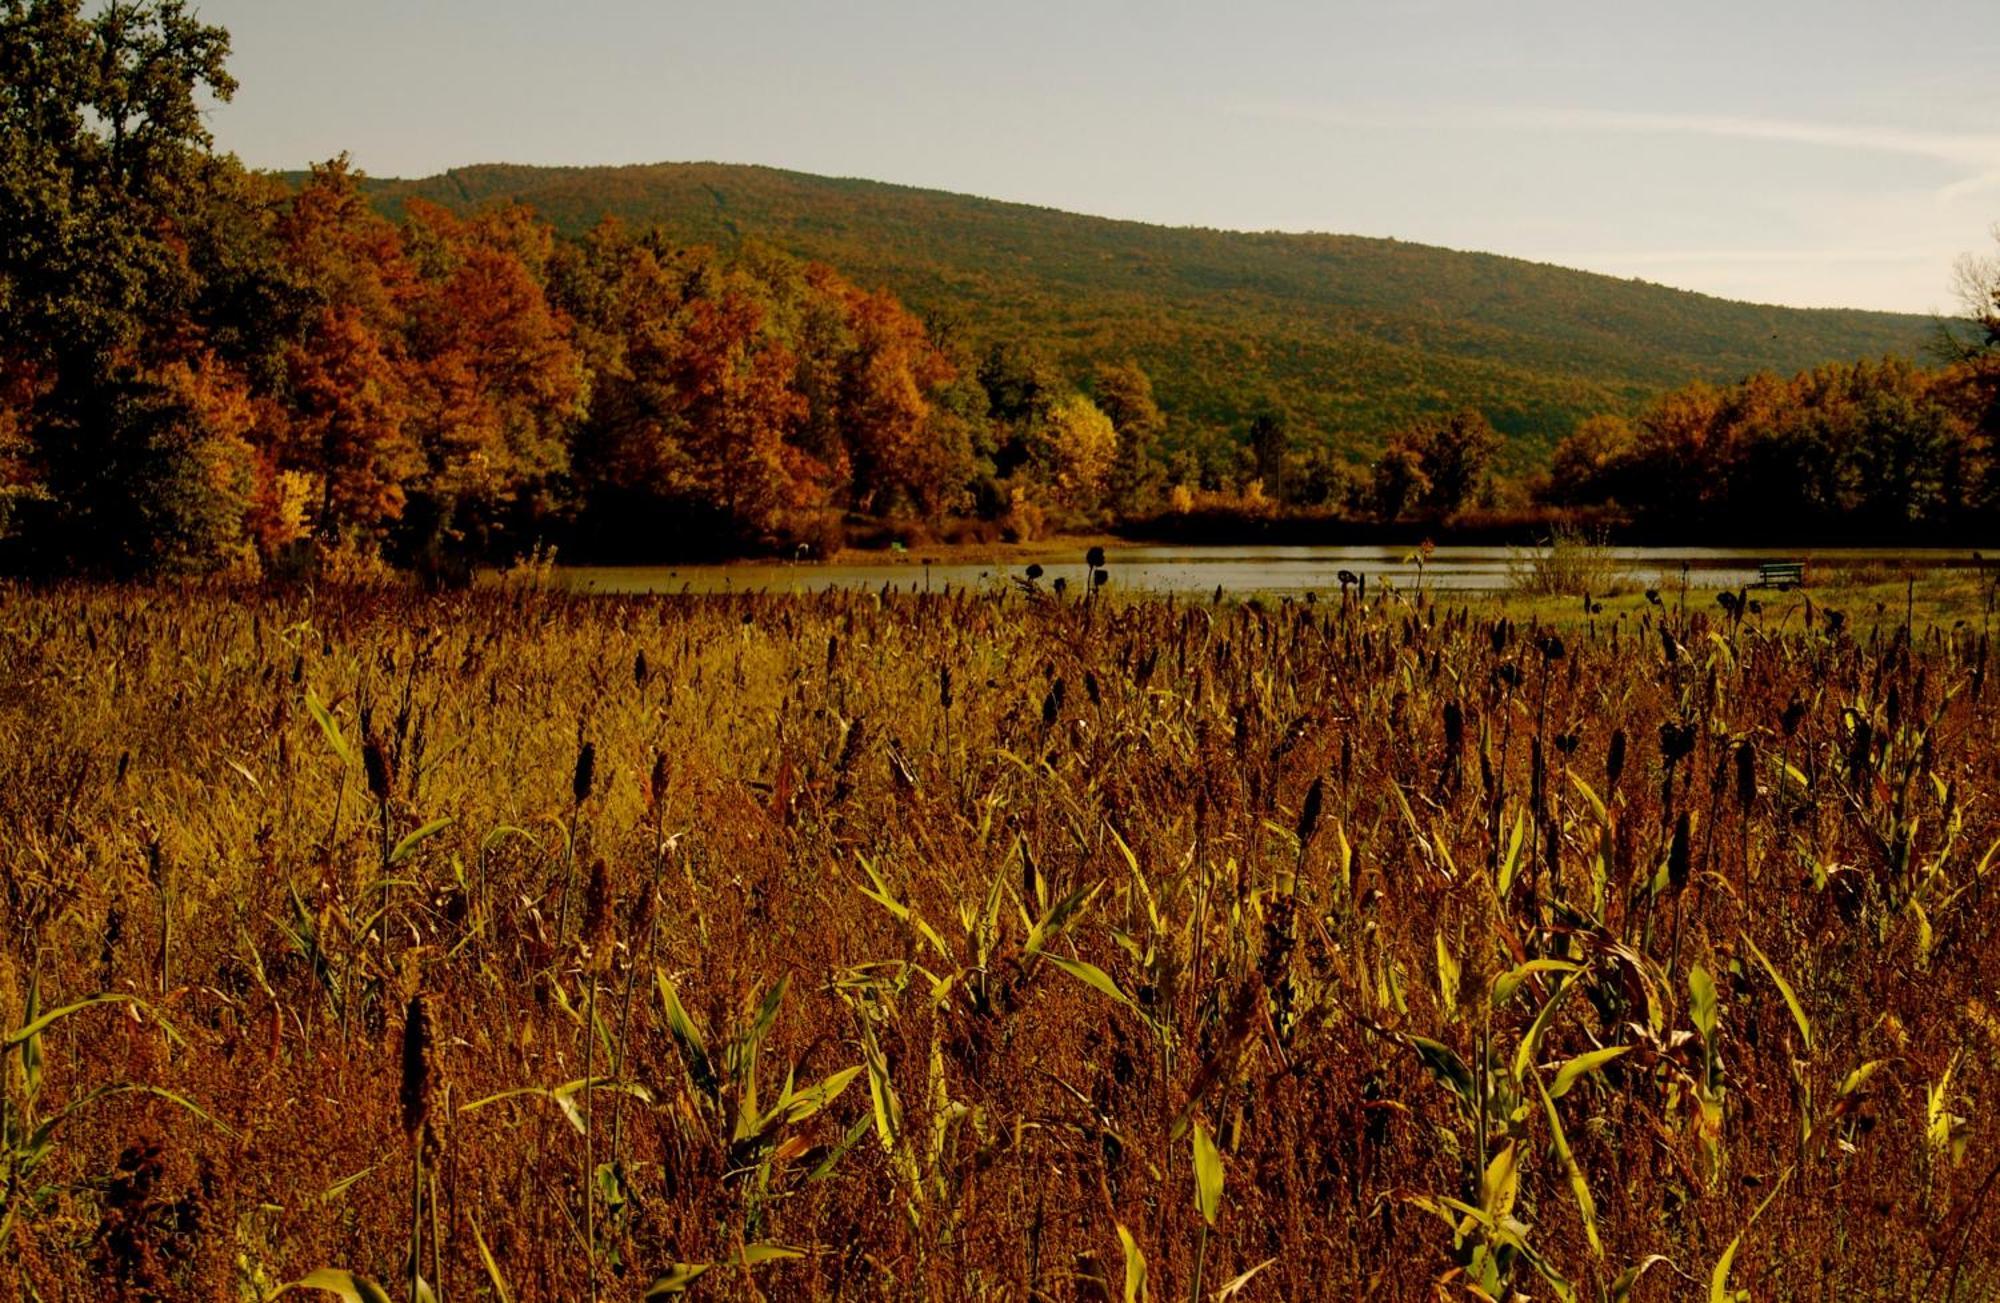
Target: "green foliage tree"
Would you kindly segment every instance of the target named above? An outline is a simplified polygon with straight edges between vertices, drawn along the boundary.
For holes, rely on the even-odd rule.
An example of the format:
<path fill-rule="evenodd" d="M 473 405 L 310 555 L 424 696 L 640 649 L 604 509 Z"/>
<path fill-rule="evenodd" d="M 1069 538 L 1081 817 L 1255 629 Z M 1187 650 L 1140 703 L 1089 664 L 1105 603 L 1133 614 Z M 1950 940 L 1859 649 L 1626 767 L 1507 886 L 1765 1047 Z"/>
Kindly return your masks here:
<path fill-rule="evenodd" d="M 1467 409 L 1420 425 L 1418 436 L 1424 471 L 1431 484 L 1423 505 L 1441 515 L 1448 515 L 1472 504 L 1485 486 L 1495 457 L 1502 446 L 1502 438 L 1482 413 Z"/>
<path fill-rule="evenodd" d="M 1500 436 L 1481 413 L 1467 409 L 1444 417 L 1429 418 L 1392 440 L 1372 472 L 1376 510 L 1383 519 L 1393 521 L 1415 507 L 1437 517 L 1446 517 L 1473 504 L 1488 484 L 1494 458 L 1501 446 Z"/>
<path fill-rule="evenodd" d="M 1399 438 L 1392 441 L 1372 467 L 1371 478 L 1375 511 L 1384 522 L 1396 522 L 1412 507 L 1426 498 L 1431 492 L 1432 484 L 1425 470 L 1422 449 L 1405 439 Z"/>
<path fill-rule="evenodd" d="M 226 435 L 203 424 L 203 408 L 176 391 L 170 370 L 193 365 L 208 373 L 198 320 L 204 279 L 198 259 L 224 242 L 205 230 L 236 195 L 224 181 L 232 165 L 213 156 L 198 102 L 203 93 L 226 100 L 236 87 L 225 69 L 228 34 L 200 22 L 183 2 L 113 3 L 86 18 L 78 0 L 0 1 L 0 341 L 0 370 L 14 377 L 8 388 L 33 398 L 15 417 L 14 498 L 41 504 L 34 541 L 44 565 L 79 563 L 120 569 L 168 559 L 200 563 L 216 538 L 215 519 L 232 514 L 210 471 L 233 455 Z"/>
<path fill-rule="evenodd" d="M 1352 509 L 1365 512 L 1370 509 L 1371 482 L 1329 443 L 1315 443 L 1293 453 L 1289 459 L 1285 481 L 1289 500 L 1297 506 L 1316 509 Z"/>
<path fill-rule="evenodd" d="M 1101 509 L 1118 453 L 1118 433 L 1110 420 L 1084 394 L 1072 393 L 1054 401 L 1032 428 L 1031 439 L 1035 463 L 1053 503 L 1086 515 Z"/>
<path fill-rule="evenodd" d="M 224 69 L 229 39 L 222 29 L 201 24 L 183 2 L 114 3 L 85 18 L 79 0 L 5 0 L 0 5 L 0 282 L 0 330 L 14 347 L 37 353 L 60 370 L 98 367 L 145 344 L 166 308 L 184 308 L 193 295 L 194 269 L 186 261 L 182 235 L 197 205 L 192 198 L 218 169 L 197 101 L 202 91 L 226 101 L 237 85 Z"/>
<path fill-rule="evenodd" d="M 1292 441 L 1289 417 L 1283 410 L 1274 406 L 1267 406 L 1252 418 L 1248 432 L 1248 442 L 1254 462 L 1256 475 L 1268 496 L 1281 500 L 1286 497 L 1286 464 Z"/>
<path fill-rule="evenodd" d="M 1118 437 L 1118 454 L 1110 476 L 1109 495 L 1111 507 L 1121 515 L 1136 516 L 1158 509 L 1168 476 L 1161 460 L 1161 444 L 1168 424 L 1157 402 L 1150 376 L 1134 362 L 1100 364 L 1093 372 L 1091 387 L 1093 401 L 1110 421 Z"/>

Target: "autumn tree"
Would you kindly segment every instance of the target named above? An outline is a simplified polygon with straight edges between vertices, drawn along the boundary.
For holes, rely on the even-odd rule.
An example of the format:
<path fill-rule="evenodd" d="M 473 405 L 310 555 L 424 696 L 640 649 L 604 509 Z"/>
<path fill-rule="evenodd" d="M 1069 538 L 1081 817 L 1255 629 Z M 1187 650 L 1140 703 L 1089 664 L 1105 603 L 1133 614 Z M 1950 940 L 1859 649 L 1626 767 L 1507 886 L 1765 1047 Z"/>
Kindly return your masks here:
<path fill-rule="evenodd" d="M 1629 422 L 1615 414 L 1597 414 L 1584 419 L 1557 446 L 1551 458 L 1549 496 L 1555 503 L 1574 504 L 1600 501 L 1617 496 L 1615 478 L 1633 448 L 1635 435 Z"/>
<path fill-rule="evenodd" d="M 275 226 L 285 265 L 308 287 L 314 302 L 285 351 L 285 381 L 265 445 L 273 474 L 265 481 L 260 519 L 266 549 L 279 547 L 306 528 L 326 544 L 346 537 L 373 545 L 402 517 L 408 491 L 423 467 L 412 431 L 411 369 L 406 344 L 407 310 L 417 291 L 415 273 L 403 255 L 401 233 L 369 208 L 344 157 L 315 168 Z M 290 476 L 298 476 L 313 511 L 309 520 L 289 523 L 285 498 Z"/>
<path fill-rule="evenodd" d="M 762 333 L 762 312 L 741 288 L 729 288 L 713 299 L 698 299 L 688 305 L 671 355 L 665 361 L 664 375 L 671 397 L 671 425 L 681 459 L 676 487 L 683 497 L 710 503 L 751 541 L 776 539 L 788 513 L 817 507 L 824 500 L 812 459 L 788 441 L 787 434 L 805 414 L 805 403 L 789 386 L 794 358 L 781 344 Z"/>
<path fill-rule="evenodd" d="M 619 337 L 616 365 L 597 376 L 577 450 L 577 471 L 608 535 L 639 554 L 661 555 L 697 549 L 780 545 L 796 522 L 816 514 L 827 502 L 826 468 L 796 442 L 810 409 L 795 383 L 799 359 L 773 330 L 773 311 L 754 278 L 727 268 L 706 252 L 678 251 L 646 240 L 625 243 L 615 257 L 600 248 L 595 296 L 605 314 L 587 328 Z"/>
<path fill-rule="evenodd" d="M 1811 537 L 1838 530 L 1889 540 L 1968 531 L 1991 519 L 1994 469 L 1990 442 L 1980 429 L 1981 401 L 1964 366 L 1930 370 L 1893 358 L 1877 362 L 1827 364 L 1785 379 L 1765 372 L 1723 389 L 1697 383 L 1662 396 L 1630 428 L 1616 418 L 1592 418 L 1558 448 L 1550 496 L 1569 503 L 1616 501 L 1646 523 L 1719 532 L 1731 537 Z"/>
<path fill-rule="evenodd" d="M 553 247 L 553 233 L 518 206 L 462 220 L 436 206 L 416 200 L 409 209 L 403 238 L 416 272 L 405 342 L 409 365 L 411 427 L 422 459 L 423 545 L 486 553 L 507 523 L 530 520 L 566 464 L 570 428 L 584 410 L 585 374 L 571 340 L 568 320 L 551 305 L 542 283 Z"/>
<path fill-rule="evenodd" d="M 970 468 L 971 450 L 968 425 L 936 397 L 957 378 L 954 368 L 930 340 L 921 322 L 887 294 L 844 288 L 848 324 L 853 344 L 842 368 L 841 421 L 856 487 L 854 498 L 860 509 L 879 512 L 900 504 L 931 518 L 961 503 Z"/>

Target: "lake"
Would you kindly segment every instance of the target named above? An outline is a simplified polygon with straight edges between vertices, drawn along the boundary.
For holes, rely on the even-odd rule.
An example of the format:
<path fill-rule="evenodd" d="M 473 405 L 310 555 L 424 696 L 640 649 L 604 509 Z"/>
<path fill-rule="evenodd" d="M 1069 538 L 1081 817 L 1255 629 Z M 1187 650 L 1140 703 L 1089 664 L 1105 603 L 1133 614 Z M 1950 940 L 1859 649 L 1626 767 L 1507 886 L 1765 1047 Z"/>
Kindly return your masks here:
<path fill-rule="evenodd" d="M 1439 546 L 1420 568 L 1409 547 L 1131 545 L 1106 548 L 1111 586 L 1126 591 L 1192 594 L 1213 593 L 1293 595 L 1338 592 L 1342 569 L 1365 577 L 1369 582 L 1457 591 L 1493 591 L 1505 588 L 1517 551 L 1503 547 Z M 891 585 L 900 591 L 1004 585 L 1023 573 L 1027 563 L 943 562 L 925 565 L 919 550 L 894 559 L 829 564 L 749 562 L 709 565 L 558 568 L 559 581 L 573 590 L 610 594 L 754 592 L 806 592 Z M 1812 571 L 1875 564 L 1934 569 L 1970 565 L 1971 550 L 1921 549 L 1772 549 L 1633 547 L 1610 550 L 1629 582 L 1666 589 L 1678 587 L 1684 572 L 1690 586 L 1717 588 L 1754 584 L 1760 562 L 1805 560 Z M 1053 553 L 1036 557 L 1045 570 L 1044 585 L 1061 576 L 1077 589 L 1086 575 L 1081 555 Z"/>

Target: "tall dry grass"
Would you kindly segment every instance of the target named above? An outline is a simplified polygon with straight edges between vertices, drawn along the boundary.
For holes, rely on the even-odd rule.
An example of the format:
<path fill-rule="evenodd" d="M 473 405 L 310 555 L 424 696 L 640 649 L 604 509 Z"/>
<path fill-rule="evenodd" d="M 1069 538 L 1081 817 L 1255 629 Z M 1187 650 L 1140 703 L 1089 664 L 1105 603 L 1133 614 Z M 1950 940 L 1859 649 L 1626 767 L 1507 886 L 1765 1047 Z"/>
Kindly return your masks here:
<path fill-rule="evenodd" d="M 1560 631 L 1483 621 L 1428 602 L 1190 605 L 1036 593 L 615 600 L 525 590 L 438 597 L 71 588 L 0 595 L 0 1014 L 5 1020 L 0 1297 L 267 1298 L 288 1282 L 450 1299 L 624 1297 L 684 1290 L 733 1297 L 1299 1297 L 1978 1298 L 2000 1287 L 1996 1088 L 1996 710 L 1980 633 L 1649 610 Z"/>

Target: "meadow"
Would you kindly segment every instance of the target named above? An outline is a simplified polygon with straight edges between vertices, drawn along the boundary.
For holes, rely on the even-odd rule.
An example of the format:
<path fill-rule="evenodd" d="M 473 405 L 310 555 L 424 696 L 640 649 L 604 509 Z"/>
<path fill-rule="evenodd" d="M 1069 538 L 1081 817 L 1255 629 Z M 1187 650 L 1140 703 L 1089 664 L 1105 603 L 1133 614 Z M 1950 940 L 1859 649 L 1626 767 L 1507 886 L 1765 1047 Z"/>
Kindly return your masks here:
<path fill-rule="evenodd" d="M 1193 603 L 1044 592 L 614 599 L 501 586 L 464 593 L 85 586 L 0 588 L 0 1299 L 371 1299 L 797 1298 L 1974 1299 L 2000 1290 L 1999 899 L 1986 899 L 2000 833 L 2000 709 L 1988 691 L 1990 590 L 1931 605 L 1695 602 L 1455 606 L 1424 594 Z"/>

